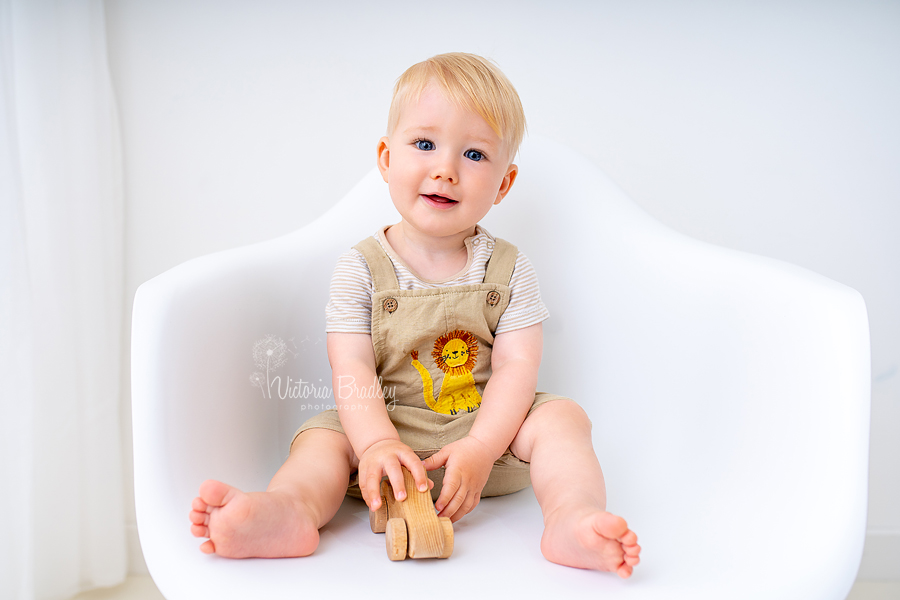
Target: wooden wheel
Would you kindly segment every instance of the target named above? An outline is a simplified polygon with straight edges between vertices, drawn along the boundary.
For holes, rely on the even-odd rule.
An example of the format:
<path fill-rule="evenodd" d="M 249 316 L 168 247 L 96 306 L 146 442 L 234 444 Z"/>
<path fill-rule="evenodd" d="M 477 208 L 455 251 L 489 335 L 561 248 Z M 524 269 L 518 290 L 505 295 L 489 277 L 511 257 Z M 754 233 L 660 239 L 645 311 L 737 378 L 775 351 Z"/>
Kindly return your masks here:
<path fill-rule="evenodd" d="M 386 546 L 388 557 L 393 561 L 397 561 L 404 560 L 407 555 L 407 529 L 405 521 L 400 518 L 394 518 L 387 521 L 385 533 Z"/>
<path fill-rule="evenodd" d="M 382 496 L 381 505 L 378 509 L 369 513 L 369 518 L 371 529 L 374 533 L 385 533 L 388 520 L 388 510 L 386 497 Z"/>
<path fill-rule="evenodd" d="M 454 534 L 453 525 L 450 518 L 442 517 L 439 520 L 442 527 L 443 533 L 444 544 L 442 553 L 437 558 L 447 558 L 452 554 L 454 546 Z"/>

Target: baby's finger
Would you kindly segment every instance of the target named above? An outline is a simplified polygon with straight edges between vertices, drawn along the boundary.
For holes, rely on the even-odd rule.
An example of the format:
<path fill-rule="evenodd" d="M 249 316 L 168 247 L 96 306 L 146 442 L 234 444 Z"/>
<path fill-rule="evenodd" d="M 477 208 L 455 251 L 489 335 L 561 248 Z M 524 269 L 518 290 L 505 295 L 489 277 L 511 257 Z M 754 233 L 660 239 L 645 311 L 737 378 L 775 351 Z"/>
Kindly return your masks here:
<path fill-rule="evenodd" d="M 447 472 L 443 481 L 441 493 L 435 504 L 435 508 L 442 514 L 439 516 L 448 516 L 445 510 L 457 494 L 461 486 L 461 482 L 460 478 Z"/>
<path fill-rule="evenodd" d="M 416 484 L 417 489 L 421 492 L 426 492 L 429 488 L 429 481 L 426 470 L 422 463 L 415 454 L 411 452 L 400 457 L 401 462 L 410 472 Z"/>
<path fill-rule="evenodd" d="M 407 495 L 405 487 L 403 474 L 399 461 L 391 461 L 385 463 L 384 468 L 390 482 L 395 497 L 399 502 L 405 500 Z"/>
<path fill-rule="evenodd" d="M 443 449 L 425 459 L 423 467 L 428 471 L 437 469 L 445 465 L 449 457 L 449 453 L 443 450 Z"/>
<path fill-rule="evenodd" d="M 377 510 L 381 505 L 381 499 L 380 484 L 382 475 L 380 470 L 371 469 L 367 471 L 364 477 L 360 476 L 360 485 L 362 494 L 364 499 L 371 510 Z"/>
<path fill-rule="evenodd" d="M 457 520 L 468 514 L 473 511 L 475 507 L 479 504 L 480 500 L 480 494 L 470 494 L 459 510 L 457 512 Z"/>
<path fill-rule="evenodd" d="M 439 516 L 443 517 L 445 516 L 450 518 L 452 522 L 456 522 L 465 515 L 468 511 L 464 509 L 467 502 L 467 494 L 461 489 L 451 500 Z"/>

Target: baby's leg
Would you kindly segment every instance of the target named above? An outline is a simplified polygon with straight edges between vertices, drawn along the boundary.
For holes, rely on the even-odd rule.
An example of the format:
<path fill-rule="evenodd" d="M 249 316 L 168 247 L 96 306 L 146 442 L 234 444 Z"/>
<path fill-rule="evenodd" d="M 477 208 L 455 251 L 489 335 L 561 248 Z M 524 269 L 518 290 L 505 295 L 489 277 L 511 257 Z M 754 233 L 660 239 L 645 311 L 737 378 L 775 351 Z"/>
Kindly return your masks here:
<path fill-rule="evenodd" d="M 341 505 L 355 460 L 354 453 L 345 435 L 325 429 L 310 429 L 297 436 L 289 457 L 270 482 L 266 492 L 246 493 L 218 481 L 208 480 L 201 485 L 199 495 L 193 502 L 190 516 L 193 536 L 210 538 L 199 547 L 202 551 L 232 558 L 259 557 L 290 557 L 307 556 L 315 550 L 319 542 L 318 529 L 330 520 Z"/>
<path fill-rule="evenodd" d="M 590 422 L 582 409 L 574 402 L 567 400 L 554 400 L 540 406 L 527 417 L 511 446 L 512 452 L 521 459 L 531 463 L 530 467 L 532 484 L 543 513 L 545 528 L 541 543 L 542 554 L 550 561 L 568 566 L 616 572 L 621 577 L 629 577 L 639 560 L 640 548 L 637 544 L 637 537 L 622 518 L 606 512 L 606 498 L 604 477 L 592 446 Z"/>

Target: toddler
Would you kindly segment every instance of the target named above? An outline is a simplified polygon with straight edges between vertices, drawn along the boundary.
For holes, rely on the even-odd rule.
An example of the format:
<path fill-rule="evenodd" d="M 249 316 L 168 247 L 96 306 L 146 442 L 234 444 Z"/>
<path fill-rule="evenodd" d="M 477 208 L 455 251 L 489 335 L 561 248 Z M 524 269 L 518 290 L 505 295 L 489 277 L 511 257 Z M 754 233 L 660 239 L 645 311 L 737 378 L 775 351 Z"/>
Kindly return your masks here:
<path fill-rule="evenodd" d="M 377 232 L 340 257 L 332 279 L 326 331 L 337 409 L 314 416 L 295 434 L 289 456 L 264 493 L 246 493 L 218 481 L 204 481 L 190 513 L 193 535 L 207 538 L 200 550 L 228 557 L 297 557 L 311 554 L 318 546 L 318 530 L 334 516 L 347 493 L 363 499 L 372 511 L 381 505 L 380 482 L 386 475 L 399 501 L 407 497 L 400 466 L 408 467 L 420 492 L 431 489 L 439 515 L 455 522 L 474 509 L 482 497 L 512 493 L 532 484 L 543 514 L 542 554 L 550 561 L 568 566 L 614 572 L 628 578 L 639 561 L 637 538 L 623 519 L 607 512 L 604 477 L 592 447 L 591 424 L 583 410 L 572 400 L 535 391 L 542 350 L 542 321 L 548 317 L 531 263 L 511 244 L 491 235 L 477 224 L 511 189 L 519 172 L 514 159 L 526 125 L 518 94 L 495 65 L 473 54 L 453 53 L 433 57 L 406 70 L 395 86 L 386 136 L 377 143 L 377 164 L 402 220 Z"/>

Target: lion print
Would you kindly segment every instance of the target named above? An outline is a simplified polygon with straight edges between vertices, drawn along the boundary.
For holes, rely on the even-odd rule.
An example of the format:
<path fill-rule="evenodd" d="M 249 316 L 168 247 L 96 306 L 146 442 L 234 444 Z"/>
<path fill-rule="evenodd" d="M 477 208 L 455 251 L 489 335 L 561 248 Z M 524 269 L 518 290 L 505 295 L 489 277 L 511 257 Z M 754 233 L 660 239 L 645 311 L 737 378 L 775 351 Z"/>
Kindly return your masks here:
<path fill-rule="evenodd" d="M 445 374 L 437 400 L 433 397 L 433 381 L 428 371 L 418 359 L 418 351 L 411 351 L 412 363 L 422 378 L 424 399 L 429 408 L 440 413 L 454 415 L 461 411 L 472 412 L 481 405 L 481 397 L 476 388 L 472 373 L 477 359 L 478 343 L 475 335 L 463 330 L 456 330 L 441 336 L 435 341 L 432 356 L 436 365 Z"/>

